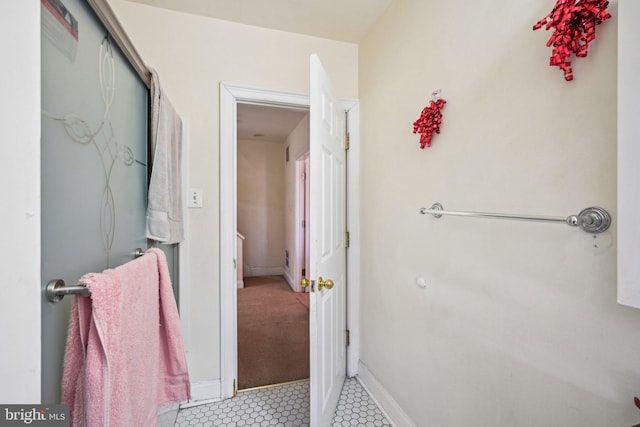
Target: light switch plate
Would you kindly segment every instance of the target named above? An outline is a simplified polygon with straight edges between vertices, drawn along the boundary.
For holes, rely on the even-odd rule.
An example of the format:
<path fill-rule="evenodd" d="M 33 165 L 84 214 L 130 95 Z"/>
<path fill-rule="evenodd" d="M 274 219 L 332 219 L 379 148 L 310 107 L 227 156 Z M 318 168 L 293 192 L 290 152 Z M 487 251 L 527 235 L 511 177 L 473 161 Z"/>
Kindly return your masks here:
<path fill-rule="evenodd" d="M 202 189 L 196 188 L 191 188 L 188 193 L 188 197 L 187 206 L 191 208 L 201 208 L 203 205 L 203 193 Z"/>

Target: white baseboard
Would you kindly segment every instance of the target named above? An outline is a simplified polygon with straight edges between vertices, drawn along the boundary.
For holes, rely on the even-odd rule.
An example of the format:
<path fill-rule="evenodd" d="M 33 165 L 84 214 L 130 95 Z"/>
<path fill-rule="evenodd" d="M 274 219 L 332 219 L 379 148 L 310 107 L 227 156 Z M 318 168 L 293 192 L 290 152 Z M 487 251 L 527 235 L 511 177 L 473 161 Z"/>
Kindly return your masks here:
<path fill-rule="evenodd" d="M 294 284 L 293 279 L 290 274 L 291 273 L 287 270 L 284 270 L 283 275 L 285 279 L 291 288 L 292 290 L 296 291 L 296 288 Z"/>
<path fill-rule="evenodd" d="M 356 377 L 376 402 L 383 411 L 385 415 L 394 427 L 417 427 L 413 421 L 402 409 L 387 390 L 381 384 L 360 360 L 359 365 L 358 373 Z"/>
<path fill-rule="evenodd" d="M 246 267 L 243 272 L 245 276 L 252 277 L 259 276 L 284 275 L 284 267 Z"/>
<path fill-rule="evenodd" d="M 186 408 L 211 403 L 216 402 L 221 400 L 221 380 L 214 380 L 210 381 L 204 381 L 196 382 L 191 384 L 191 400 L 181 403 L 179 408 Z"/>

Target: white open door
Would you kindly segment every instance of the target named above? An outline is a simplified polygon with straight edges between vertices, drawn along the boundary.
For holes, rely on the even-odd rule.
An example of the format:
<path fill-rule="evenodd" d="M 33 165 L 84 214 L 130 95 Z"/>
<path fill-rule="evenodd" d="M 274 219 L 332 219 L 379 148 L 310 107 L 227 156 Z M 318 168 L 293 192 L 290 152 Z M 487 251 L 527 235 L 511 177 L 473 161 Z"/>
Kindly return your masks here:
<path fill-rule="evenodd" d="M 310 61 L 310 245 L 310 270 L 307 276 L 314 281 L 310 298 L 310 427 L 322 427 L 330 425 L 345 377 L 346 369 L 346 249 L 345 244 L 346 222 L 346 158 L 345 143 L 346 123 L 345 112 L 332 90 L 331 84 L 317 56 L 312 54 Z"/>

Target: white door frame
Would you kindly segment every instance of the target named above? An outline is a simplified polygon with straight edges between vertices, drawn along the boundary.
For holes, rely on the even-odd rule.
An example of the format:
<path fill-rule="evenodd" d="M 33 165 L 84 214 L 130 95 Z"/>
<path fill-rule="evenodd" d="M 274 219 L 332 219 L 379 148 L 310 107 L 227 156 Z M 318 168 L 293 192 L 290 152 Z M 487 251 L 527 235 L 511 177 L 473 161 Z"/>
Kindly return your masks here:
<path fill-rule="evenodd" d="M 301 94 L 264 89 L 221 82 L 220 87 L 220 258 L 221 384 L 220 395 L 223 399 L 233 397 L 237 380 L 237 299 L 236 276 L 236 264 L 237 196 L 237 104 L 242 103 L 309 110 L 309 94 Z M 342 99 L 343 104 L 348 112 L 348 127 L 350 134 L 350 148 L 347 158 L 347 229 L 350 233 L 350 246 L 347 252 L 347 325 L 350 331 L 350 345 L 347 349 L 347 375 L 353 376 L 357 374 L 359 355 L 359 337 L 360 245 L 360 204 L 359 200 L 360 162 L 359 102 L 356 100 Z"/>
<path fill-rule="evenodd" d="M 309 172 L 309 152 L 308 150 L 295 159 L 295 200 L 294 204 L 295 208 L 294 219 L 294 261 L 293 263 L 294 269 L 290 269 L 291 277 L 293 281 L 293 287 L 296 292 L 305 292 L 301 286 L 300 283 L 303 276 L 302 272 L 305 271 L 305 277 L 309 272 L 309 236 L 308 231 L 309 217 L 308 206 L 309 182 L 308 178 Z M 307 293 L 310 288 L 306 288 Z M 304 222 L 304 227 L 301 226 Z"/>

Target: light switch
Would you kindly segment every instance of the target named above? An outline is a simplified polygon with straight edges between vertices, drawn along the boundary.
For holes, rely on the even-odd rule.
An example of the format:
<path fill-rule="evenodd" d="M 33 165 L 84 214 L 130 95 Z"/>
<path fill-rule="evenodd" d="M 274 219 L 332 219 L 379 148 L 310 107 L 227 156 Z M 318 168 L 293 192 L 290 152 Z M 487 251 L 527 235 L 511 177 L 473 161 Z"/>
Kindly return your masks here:
<path fill-rule="evenodd" d="M 202 189 L 195 188 L 191 188 L 189 191 L 188 196 L 187 206 L 193 208 L 201 208 L 203 205 L 203 193 Z"/>

